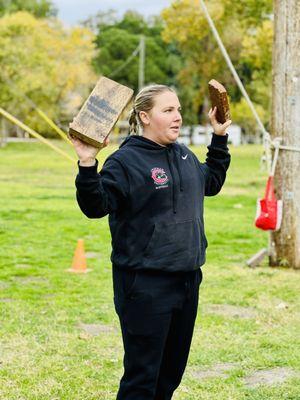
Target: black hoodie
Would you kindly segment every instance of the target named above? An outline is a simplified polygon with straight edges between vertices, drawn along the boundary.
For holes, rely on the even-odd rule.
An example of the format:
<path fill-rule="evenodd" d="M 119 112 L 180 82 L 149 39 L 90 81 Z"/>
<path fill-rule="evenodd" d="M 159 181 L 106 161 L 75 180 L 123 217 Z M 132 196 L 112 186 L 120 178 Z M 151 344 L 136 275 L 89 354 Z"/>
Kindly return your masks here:
<path fill-rule="evenodd" d="M 230 157 L 227 146 L 228 135 L 220 136 L 213 134 L 205 163 L 200 163 L 194 153 L 185 146 L 177 143 L 162 146 L 142 136 L 129 136 L 121 145 L 119 149 L 107 158 L 100 173 L 97 173 L 98 161 L 91 167 L 79 167 L 79 172 L 76 178 L 77 200 L 82 211 L 88 218 L 101 218 L 109 213 L 109 222 L 112 239 L 112 247 L 111 262 L 118 267 L 128 269 L 152 269 L 172 272 L 195 270 L 205 263 L 205 252 L 207 245 L 204 229 L 203 216 L 203 197 L 217 195 L 223 185 L 230 162 Z"/>

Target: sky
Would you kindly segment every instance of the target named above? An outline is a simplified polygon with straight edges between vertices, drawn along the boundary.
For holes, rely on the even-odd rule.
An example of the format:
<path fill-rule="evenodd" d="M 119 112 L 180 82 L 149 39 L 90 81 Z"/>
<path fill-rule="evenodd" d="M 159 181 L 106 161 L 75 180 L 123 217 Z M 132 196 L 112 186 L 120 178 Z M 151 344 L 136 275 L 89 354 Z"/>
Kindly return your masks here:
<path fill-rule="evenodd" d="M 99 11 L 106 11 L 110 9 L 117 10 L 119 15 L 122 15 L 128 9 L 134 10 L 146 16 L 159 14 L 162 9 L 171 4 L 171 0 L 148 0 L 144 1 L 138 0 L 52 0 L 58 10 L 58 17 L 64 22 L 69 25 L 73 25 L 81 21 L 86 19 L 90 16 L 95 14 Z"/>

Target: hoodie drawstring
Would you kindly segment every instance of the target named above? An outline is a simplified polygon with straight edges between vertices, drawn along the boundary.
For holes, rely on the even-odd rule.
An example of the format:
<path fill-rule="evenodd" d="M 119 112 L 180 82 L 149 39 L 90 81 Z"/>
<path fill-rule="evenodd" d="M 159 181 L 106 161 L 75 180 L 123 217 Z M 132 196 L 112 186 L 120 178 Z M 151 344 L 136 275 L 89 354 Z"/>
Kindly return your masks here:
<path fill-rule="evenodd" d="M 178 197 L 175 184 L 173 163 L 170 158 L 170 153 L 172 149 L 171 147 L 168 147 L 166 153 L 170 171 L 172 176 L 173 184 L 173 190 L 172 194 L 173 202 L 173 213 L 175 214 L 177 211 L 177 203 Z M 176 166 L 178 172 L 179 178 L 179 183 L 180 191 L 183 191 L 183 184 L 182 175 L 180 167 L 178 160 L 178 156 L 177 158 L 176 153 L 173 149 L 174 159 L 174 163 Z"/>
<path fill-rule="evenodd" d="M 176 192 L 174 182 L 175 182 L 174 177 L 174 172 L 171 160 L 170 159 L 170 153 L 171 149 L 169 148 L 167 148 L 166 153 L 169 166 L 170 172 L 172 176 L 173 184 L 172 191 L 173 209 L 173 211 L 174 215 L 177 211 L 177 205 Z"/>
<path fill-rule="evenodd" d="M 182 193 L 183 189 L 183 185 L 182 172 L 180 167 L 180 163 L 178 162 L 178 158 L 176 152 L 174 152 L 174 156 L 176 165 L 178 171 L 179 177 L 179 182 L 180 190 Z M 181 154 L 180 155 L 181 157 Z"/>

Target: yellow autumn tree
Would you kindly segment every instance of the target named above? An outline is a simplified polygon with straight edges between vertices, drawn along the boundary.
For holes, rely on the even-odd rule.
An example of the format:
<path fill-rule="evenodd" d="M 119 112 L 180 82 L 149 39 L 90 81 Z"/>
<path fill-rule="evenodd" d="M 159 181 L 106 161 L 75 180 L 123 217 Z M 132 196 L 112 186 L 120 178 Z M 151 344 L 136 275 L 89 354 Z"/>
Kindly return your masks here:
<path fill-rule="evenodd" d="M 165 27 L 162 38 L 169 43 L 174 43 L 179 49 L 184 60 L 183 66 L 178 76 L 184 106 L 192 111 L 188 122 L 201 121 L 201 115 L 206 118 L 205 112 L 209 106 L 207 84 L 210 79 L 214 78 L 224 83 L 228 89 L 231 101 L 234 105 L 234 113 L 241 121 L 244 108 L 244 102 L 237 106 L 241 101 L 241 95 L 228 68 L 210 29 L 198 0 L 176 0 L 161 13 L 165 23 Z M 244 83 L 252 98 L 261 108 L 268 109 L 270 101 L 270 90 L 272 35 L 272 23 L 270 15 L 272 10 L 272 0 L 242 0 L 235 2 L 228 0 L 211 0 L 206 2 L 209 12 L 213 19 L 224 44 L 239 75 Z M 255 129 L 255 122 L 251 121 L 246 124 L 247 128 Z M 264 122 L 267 122 L 268 114 L 263 112 Z"/>
<path fill-rule="evenodd" d="M 193 114 L 199 116 L 207 94 L 207 84 L 210 79 L 217 77 L 228 84 L 234 82 L 225 64 L 216 42 L 213 37 L 203 13 L 198 0 L 179 0 L 172 3 L 171 6 L 163 11 L 162 16 L 166 24 L 163 34 L 163 39 L 168 42 L 175 42 L 182 54 L 184 61 L 184 66 L 178 77 L 184 92 L 189 88 L 189 95 L 184 100 L 186 104 L 184 106 L 190 108 Z M 209 11 L 213 18 L 232 58 L 234 62 L 239 58 L 242 40 L 241 29 L 238 20 L 234 27 L 229 25 L 224 30 L 224 20 L 227 20 L 226 9 L 222 3 L 223 2 L 211 0 L 208 4 Z"/>
<path fill-rule="evenodd" d="M 271 72 L 272 68 L 272 49 L 274 29 L 273 28 L 273 23 L 270 19 L 262 22 L 262 24 L 245 36 L 242 44 L 243 46 L 241 54 L 241 62 L 247 64 L 252 71 L 252 79 L 248 86 L 250 93 L 255 99 L 260 104 L 266 108 L 270 113 L 270 99 L 272 80 L 272 76 Z"/>
<path fill-rule="evenodd" d="M 91 61 L 94 56 L 94 36 L 88 29 L 79 27 L 67 29 L 56 19 L 38 19 L 26 12 L 18 12 L 0 18 L 0 97 L 1 105 L 35 129 L 43 133 L 51 135 L 50 129 L 37 115 L 32 104 L 24 99 L 23 94 L 28 97 L 49 115 L 52 119 L 63 122 L 68 120 L 82 101 L 88 94 L 96 79 L 95 75 L 91 67 Z"/>

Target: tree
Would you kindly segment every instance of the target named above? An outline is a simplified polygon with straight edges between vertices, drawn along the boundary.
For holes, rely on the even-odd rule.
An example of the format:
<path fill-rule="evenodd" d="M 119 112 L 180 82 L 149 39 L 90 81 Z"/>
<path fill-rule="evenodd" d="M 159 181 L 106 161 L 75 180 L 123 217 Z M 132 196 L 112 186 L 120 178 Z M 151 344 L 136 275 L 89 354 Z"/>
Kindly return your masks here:
<path fill-rule="evenodd" d="M 56 16 L 58 11 L 51 0 L 0 0 L 0 16 L 9 13 L 13 13 L 19 11 L 26 11 L 32 14 L 38 18 L 46 18 L 52 16 Z"/>
<path fill-rule="evenodd" d="M 163 28 L 162 21 L 159 17 L 146 21 L 140 14 L 132 11 L 127 11 L 121 19 L 112 23 L 110 18 L 106 18 L 107 14 L 101 18 L 101 14 L 98 14 L 98 30 L 96 40 L 96 44 L 98 49 L 98 53 L 94 60 L 94 65 L 97 72 L 109 76 L 113 73 L 112 78 L 119 82 L 129 86 L 136 90 L 138 89 L 138 55 L 123 69 L 116 73 L 137 47 L 139 43 L 141 34 L 145 35 L 146 49 L 145 78 L 147 84 L 155 82 L 171 85 L 175 85 L 176 81 L 175 77 L 181 67 L 181 62 L 177 51 L 174 45 L 164 43 L 161 37 L 161 32 Z M 95 28 L 95 19 L 91 23 Z"/>
<path fill-rule="evenodd" d="M 230 0 L 214 0 L 207 4 L 208 8 L 239 75 L 255 101 L 262 106 L 268 108 L 270 97 L 271 53 L 272 25 L 270 21 L 270 15 L 272 11 L 272 2 L 268 0 L 243 0 L 235 3 Z M 165 22 L 165 28 L 162 34 L 164 39 L 169 43 L 173 43 L 178 47 L 185 62 L 183 68 L 178 75 L 178 79 L 181 84 L 188 88 L 192 95 L 185 98 L 184 106 L 191 109 L 199 121 L 201 120 L 207 94 L 207 83 L 213 76 L 227 85 L 232 103 L 240 103 L 241 95 L 227 67 L 202 11 L 198 0 L 178 0 L 163 11 L 162 16 Z M 255 124 L 249 121 L 248 127 L 254 128 Z M 243 109 L 242 105 L 235 110 Z M 262 43 L 265 51 L 261 50 Z M 260 66 L 258 62 L 260 57 Z M 262 71 L 261 64 L 264 68 Z"/>
<path fill-rule="evenodd" d="M 14 14 L 4 16 L 0 20 L 0 61 L 1 65 L 0 78 L 0 101 L 2 106 L 37 130 L 45 133 L 49 132 L 49 128 L 36 114 L 30 103 L 24 100 L 22 94 L 26 95 L 42 109 L 47 111 L 50 117 L 59 120 L 70 120 L 72 114 L 76 113 L 75 106 L 79 106 L 94 85 L 96 78 L 91 67 L 91 62 L 94 52 L 93 35 L 88 29 L 79 27 L 69 30 L 65 30 L 58 20 L 51 21 L 38 19 L 26 12 L 19 12 Z M 76 105 L 68 106 L 77 99 Z"/>
<path fill-rule="evenodd" d="M 298 0 L 292 0 L 288 1 L 276 0 L 274 4 L 275 8 L 275 31 L 273 77 L 272 137 L 282 137 L 284 145 L 299 148 L 300 138 L 300 120 L 299 116 L 300 104 L 300 66 L 299 59 L 300 29 L 300 9 Z M 300 190 L 299 179 L 300 153 L 296 151 L 280 150 L 277 167 L 275 173 L 275 182 L 277 194 L 283 201 L 283 216 L 280 230 L 271 234 L 271 245 L 270 264 L 274 266 L 280 265 L 300 269 Z"/>
<path fill-rule="evenodd" d="M 260 104 L 270 113 L 271 111 L 271 100 L 272 72 L 272 54 L 273 32 L 273 22 L 270 20 L 265 20 L 258 28 L 248 34 L 243 40 L 242 45 L 243 46 L 240 59 L 245 64 L 246 64 L 251 71 L 252 80 L 248 82 L 248 90 L 250 95 L 254 101 Z"/>

